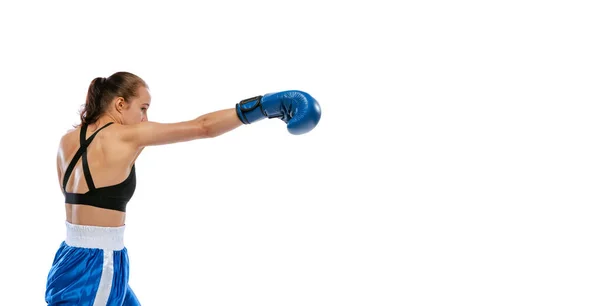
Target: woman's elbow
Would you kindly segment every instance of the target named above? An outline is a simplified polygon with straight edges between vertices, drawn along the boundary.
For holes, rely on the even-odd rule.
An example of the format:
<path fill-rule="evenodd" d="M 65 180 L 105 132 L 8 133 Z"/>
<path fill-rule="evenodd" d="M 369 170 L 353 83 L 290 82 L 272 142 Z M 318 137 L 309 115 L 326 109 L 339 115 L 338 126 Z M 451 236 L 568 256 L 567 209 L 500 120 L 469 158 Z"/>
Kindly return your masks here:
<path fill-rule="evenodd" d="M 209 118 L 199 118 L 197 124 L 195 128 L 195 134 L 196 138 L 202 139 L 205 138 L 213 138 L 219 135 L 218 134 L 218 133 L 213 125 L 210 124 L 209 120 L 206 120 Z"/>

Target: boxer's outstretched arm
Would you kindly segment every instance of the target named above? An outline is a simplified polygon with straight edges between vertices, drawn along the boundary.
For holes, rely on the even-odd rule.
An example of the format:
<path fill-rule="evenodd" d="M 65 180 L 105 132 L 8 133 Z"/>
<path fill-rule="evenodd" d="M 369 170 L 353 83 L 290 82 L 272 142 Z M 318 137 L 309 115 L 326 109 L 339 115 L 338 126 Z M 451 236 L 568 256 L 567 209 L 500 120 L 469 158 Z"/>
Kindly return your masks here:
<path fill-rule="evenodd" d="M 275 93 L 271 93 L 247 99 L 237 103 L 235 108 L 225 109 L 205 114 L 192 120 L 174 123 L 143 122 L 138 124 L 122 126 L 119 132 L 122 140 L 137 147 L 141 147 L 168 144 L 218 136 L 228 132 L 244 124 L 250 124 L 268 118 L 278 118 L 285 122 L 290 133 L 295 135 L 307 133 L 317 125 L 321 116 L 320 104 L 311 95 L 300 91 L 292 90 Z"/>
<path fill-rule="evenodd" d="M 120 137 L 125 141 L 131 143 L 138 147 L 169 144 L 174 143 L 206 138 L 216 137 L 235 129 L 243 124 L 238 117 L 235 108 L 225 109 L 205 114 L 192 120 L 180 122 L 172 123 L 143 122 L 135 125 L 124 126 Z"/>

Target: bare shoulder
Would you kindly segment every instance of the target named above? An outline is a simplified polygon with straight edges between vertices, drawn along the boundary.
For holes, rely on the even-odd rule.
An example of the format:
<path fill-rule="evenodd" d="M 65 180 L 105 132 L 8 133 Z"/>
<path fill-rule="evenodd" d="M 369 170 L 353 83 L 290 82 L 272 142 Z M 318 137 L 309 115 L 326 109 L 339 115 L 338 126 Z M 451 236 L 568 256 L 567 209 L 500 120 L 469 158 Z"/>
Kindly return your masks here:
<path fill-rule="evenodd" d="M 130 151 L 130 149 L 135 150 L 134 146 L 127 140 L 128 135 L 131 131 L 132 125 L 125 125 L 117 123 L 112 123 L 104 128 L 100 131 L 97 130 L 101 127 L 96 127 L 95 129 L 88 132 L 87 138 L 91 137 L 92 134 L 98 132 L 95 138 L 94 142 L 101 142 L 107 145 L 106 148 L 115 148 L 119 151 Z"/>
<path fill-rule="evenodd" d="M 72 128 L 66 131 L 60 138 L 58 151 L 59 155 L 63 155 L 67 150 L 67 152 L 78 145 L 79 128 L 78 127 L 76 128 Z"/>
<path fill-rule="evenodd" d="M 135 160 L 140 150 L 130 142 L 124 141 L 124 136 L 130 128 L 130 126 L 117 123 L 113 123 L 100 130 L 105 124 L 93 124 L 88 126 L 85 139 L 89 141 L 91 136 L 96 134 L 86 149 L 89 158 L 93 160 L 102 156 L 102 159 L 109 163 L 128 164 Z M 62 162 L 63 166 L 69 163 L 74 155 L 81 147 L 81 128 L 77 127 L 66 132 L 61 138 L 58 153 L 58 157 Z"/>
<path fill-rule="evenodd" d="M 118 124 L 112 124 L 98 132 L 99 127 L 88 127 L 85 139 L 89 139 L 93 133 L 97 133 L 92 143 L 92 147 L 98 144 L 105 148 L 115 147 L 122 151 L 126 145 L 122 140 L 120 136 L 125 126 Z M 81 147 L 81 128 L 80 126 L 72 128 L 66 131 L 61 137 L 59 142 L 58 155 L 68 159 L 71 156 Z"/>

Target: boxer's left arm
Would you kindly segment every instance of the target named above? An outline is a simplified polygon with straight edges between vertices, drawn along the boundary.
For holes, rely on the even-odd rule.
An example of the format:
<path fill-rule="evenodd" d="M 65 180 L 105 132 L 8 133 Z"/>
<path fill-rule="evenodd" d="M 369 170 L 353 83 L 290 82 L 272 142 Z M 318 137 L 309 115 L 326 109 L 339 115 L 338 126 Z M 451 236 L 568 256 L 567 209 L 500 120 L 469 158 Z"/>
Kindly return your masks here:
<path fill-rule="evenodd" d="M 239 127 L 244 124 L 250 124 L 268 118 L 278 118 L 286 122 L 289 133 L 299 135 L 311 131 L 319 122 L 321 115 L 320 105 L 312 96 L 305 92 L 294 90 L 272 93 L 243 100 L 233 108 L 220 110 L 205 114 L 192 120 L 182 122 L 172 123 L 143 122 L 138 124 L 121 126 L 119 131 L 122 140 L 133 145 L 137 148 L 148 146 L 161 145 L 219 136 Z"/>
<path fill-rule="evenodd" d="M 121 131 L 119 131 L 122 140 L 132 144 L 136 147 L 140 147 L 160 145 L 189 141 L 199 139 L 216 137 L 235 129 L 243 124 L 238 117 L 235 108 L 215 111 L 208 113 L 191 120 L 173 123 L 143 122 L 135 125 L 121 126 Z"/>

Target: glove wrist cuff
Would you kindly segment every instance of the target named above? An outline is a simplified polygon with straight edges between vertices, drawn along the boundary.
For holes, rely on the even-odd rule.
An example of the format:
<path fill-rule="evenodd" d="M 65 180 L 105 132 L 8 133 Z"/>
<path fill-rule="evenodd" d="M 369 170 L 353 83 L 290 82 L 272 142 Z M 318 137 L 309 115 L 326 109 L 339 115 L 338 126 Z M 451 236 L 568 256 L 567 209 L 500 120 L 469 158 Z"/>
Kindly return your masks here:
<path fill-rule="evenodd" d="M 263 112 L 261 104 L 262 96 L 256 96 L 251 98 L 245 99 L 236 104 L 236 112 L 239 119 L 245 124 L 250 124 L 259 120 L 266 118 L 266 116 Z"/>

